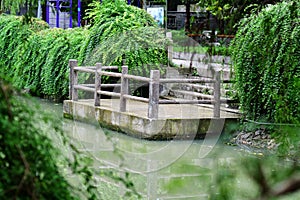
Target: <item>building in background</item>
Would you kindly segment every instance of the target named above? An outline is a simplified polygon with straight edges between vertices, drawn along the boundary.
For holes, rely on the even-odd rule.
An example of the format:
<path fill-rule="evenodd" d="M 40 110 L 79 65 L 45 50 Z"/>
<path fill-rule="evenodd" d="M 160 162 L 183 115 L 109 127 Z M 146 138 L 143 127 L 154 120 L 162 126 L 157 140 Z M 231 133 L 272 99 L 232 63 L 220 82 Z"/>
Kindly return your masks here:
<path fill-rule="evenodd" d="M 173 29 L 177 30 L 184 29 L 188 32 L 193 33 L 201 33 L 205 30 L 214 30 L 218 29 L 218 24 L 216 18 L 211 14 L 204 9 L 206 8 L 201 8 L 195 4 L 199 1 L 195 0 L 184 0 L 186 1 L 178 0 L 167 0 L 163 1 L 151 0 L 146 1 L 142 1 L 143 8 L 147 10 L 150 13 L 156 13 L 155 9 L 162 8 L 164 9 L 164 27 L 168 29 Z M 156 14 L 151 15 L 157 19 Z M 189 10 L 186 9 L 189 8 Z"/>

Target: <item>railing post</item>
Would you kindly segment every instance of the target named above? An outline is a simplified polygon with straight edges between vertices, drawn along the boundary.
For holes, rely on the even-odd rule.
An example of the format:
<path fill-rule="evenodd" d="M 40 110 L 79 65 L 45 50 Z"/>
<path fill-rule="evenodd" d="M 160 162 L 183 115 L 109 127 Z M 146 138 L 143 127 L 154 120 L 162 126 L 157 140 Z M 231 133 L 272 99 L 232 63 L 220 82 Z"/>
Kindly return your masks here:
<path fill-rule="evenodd" d="M 168 42 L 170 42 L 170 45 L 169 43 L 167 47 L 168 55 L 168 60 L 171 61 L 172 61 L 173 57 L 173 49 L 172 42 L 173 44 L 172 36 L 172 32 L 168 32 L 167 31 L 166 36 L 169 40 Z"/>
<path fill-rule="evenodd" d="M 158 70 L 151 70 L 150 76 L 149 91 L 149 97 L 148 114 L 148 118 L 152 119 L 156 119 L 158 118 L 159 94 L 159 89 L 160 71 Z"/>
<path fill-rule="evenodd" d="M 120 112 L 124 112 L 126 111 L 126 107 L 127 101 L 125 97 L 124 99 L 124 95 L 128 94 L 128 79 L 123 76 L 126 74 L 128 74 L 128 66 L 122 66 L 122 70 L 121 83 L 120 100 Z"/>
<path fill-rule="evenodd" d="M 220 71 L 215 71 L 214 75 L 215 79 L 214 88 L 214 106 L 213 117 L 216 118 L 220 118 L 220 108 L 221 102 L 220 97 L 221 99 L 221 93 L 220 86 L 221 84 Z"/>
<path fill-rule="evenodd" d="M 69 96 L 70 100 L 77 101 L 78 99 L 78 93 L 77 89 L 73 88 L 75 87 L 73 86 L 78 84 L 78 78 L 77 71 L 73 69 L 78 66 L 78 64 L 77 60 L 71 59 L 69 61 L 70 72 L 69 81 Z"/>
<path fill-rule="evenodd" d="M 98 93 L 99 90 L 101 90 L 101 76 L 102 64 L 100 63 L 96 63 L 95 76 L 95 86 L 94 101 L 94 105 L 96 106 L 100 106 L 100 102 L 101 94 Z"/>

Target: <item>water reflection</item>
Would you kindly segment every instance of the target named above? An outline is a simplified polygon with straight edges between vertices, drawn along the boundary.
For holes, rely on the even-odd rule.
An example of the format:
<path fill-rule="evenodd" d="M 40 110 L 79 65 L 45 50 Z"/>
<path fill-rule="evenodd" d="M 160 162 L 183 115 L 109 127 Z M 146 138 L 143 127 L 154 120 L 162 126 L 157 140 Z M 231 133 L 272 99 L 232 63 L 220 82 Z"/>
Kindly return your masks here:
<path fill-rule="evenodd" d="M 66 132 L 80 144 L 80 148 L 85 151 L 91 152 L 94 158 L 96 168 L 106 167 L 115 169 L 119 171 L 126 171 L 131 173 L 131 177 L 138 191 L 147 199 L 207 199 L 210 188 L 213 183 L 213 171 L 216 165 L 223 163 L 230 163 L 233 158 L 238 158 L 238 153 L 232 148 L 218 144 L 214 146 L 207 146 L 201 141 L 150 141 L 133 138 L 117 132 L 107 130 L 96 126 L 74 121 L 64 120 L 64 128 Z M 213 149 L 204 159 L 198 155 L 201 148 Z"/>
<path fill-rule="evenodd" d="M 207 141 L 204 144 L 202 140 L 194 141 L 148 141 L 130 137 L 120 133 L 101 128 L 100 126 L 91 125 L 72 120 L 62 119 L 64 131 L 77 143 L 80 150 L 88 152 L 93 156 L 95 169 L 100 171 L 104 169 L 112 169 L 121 175 L 125 172 L 130 172 L 130 176 L 138 192 L 142 195 L 144 199 L 207 199 L 215 180 L 214 173 L 218 166 L 225 164 L 228 166 L 242 155 L 231 147 L 221 145 L 223 144 L 209 145 L 215 143 Z M 99 181 L 99 190 L 101 190 L 103 199 L 119 199 L 126 189 L 119 184 L 100 176 L 96 177 Z M 62 118 L 62 105 L 46 103 L 43 107 L 50 110 L 55 115 Z M 205 156 L 199 155 L 200 149 L 209 149 L 205 152 L 210 152 Z M 103 183 L 105 182 L 111 186 L 106 187 Z M 45 104 L 45 102 L 40 103 Z"/>

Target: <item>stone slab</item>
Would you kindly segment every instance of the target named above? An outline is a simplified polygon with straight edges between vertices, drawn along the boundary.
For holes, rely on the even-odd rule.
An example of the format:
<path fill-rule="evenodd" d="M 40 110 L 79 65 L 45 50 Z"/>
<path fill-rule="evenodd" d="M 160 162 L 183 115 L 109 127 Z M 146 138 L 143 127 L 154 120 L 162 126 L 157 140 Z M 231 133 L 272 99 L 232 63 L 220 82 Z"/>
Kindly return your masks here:
<path fill-rule="evenodd" d="M 166 105 L 159 105 L 159 110 L 158 119 L 150 119 L 147 117 L 148 105 L 149 104 L 130 100 L 129 99 L 126 112 L 119 112 L 119 99 L 101 99 L 100 106 L 96 107 L 93 104 L 93 100 L 81 100 L 77 101 L 65 100 L 63 108 L 64 117 L 80 121 L 91 123 L 97 123 L 104 127 L 122 132 L 135 137 L 146 139 L 160 139 L 164 140 L 173 139 L 187 139 L 202 138 L 209 132 L 218 132 L 218 130 L 214 131 L 214 127 L 218 127 L 222 124 L 221 131 L 223 131 L 231 123 L 237 122 L 240 116 L 239 114 L 225 111 L 221 111 L 221 118 L 217 119 L 212 117 L 213 115 L 213 109 L 208 107 L 204 107 L 200 105 L 174 104 Z M 214 135 L 218 133 L 210 133 Z"/>

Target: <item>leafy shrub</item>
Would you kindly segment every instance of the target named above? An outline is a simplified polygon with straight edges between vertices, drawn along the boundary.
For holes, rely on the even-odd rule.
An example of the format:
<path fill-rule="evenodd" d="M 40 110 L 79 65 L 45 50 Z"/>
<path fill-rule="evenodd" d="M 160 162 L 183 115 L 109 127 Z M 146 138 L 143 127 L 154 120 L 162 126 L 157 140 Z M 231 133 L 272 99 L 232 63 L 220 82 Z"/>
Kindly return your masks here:
<path fill-rule="evenodd" d="M 48 28 L 47 24 L 41 20 L 36 19 L 32 19 L 29 23 L 25 23 L 24 19 L 21 17 L 6 15 L 2 14 L 4 15 L 0 15 L 0 39 L 1 37 L 0 44 L 0 72 L 7 74 L 7 77 L 12 77 L 14 74 L 14 65 L 17 59 L 19 59 L 20 53 L 28 41 L 28 38 L 33 34 L 38 31 Z"/>
<path fill-rule="evenodd" d="M 135 74 L 143 76 L 149 76 L 150 69 L 156 68 L 160 69 L 160 65 L 167 65 L 167 54 L 166 50 L 168 43 L 167 39 L 166 41 L 164 30 L 153 27 L 141 27 L 133 30 L 116 35 L 112 36 L 100 43 L 91 56 L 87 57 L 87 64 L 92 65 L 97 62 L 100 62 L 105 65 L 115 65 L 122 66 L 122 59 L 126 57 L 126 65 L 128 65 L 131 74 Z"/>
<path fill-rule="evenodd" d="M 77 151 L 62 132 L 60 123 L 49 115 L 36 110 L 32 103 L 32 99 L 28 99 L 23 96 L 17 95 L 17 92 L 7 83 L 0 78 L 0 174 L 0 199 L 97 199 L 97 193 L 94 189 L 92 178 L 92 174 L 88 160 L 84 160 L 87 157 Z M 63 140 L 62 148 L 71 149 L 67 158 L 53 143 L 54 139 L 50 136 Z M 67 179 L 66 172 L 75 176 L 80 184 L 76 186 Z"/>
<path fill-rule="evenodd" d="M 79 58 L 79 53 L 82 45 L 82 41 L 88 36 L 88 31 L 80 28 L 78 29 L 71 29 L 64 30 L 60 29 L 51 29 L 51 31 L 46 31 L 40 32 L 41 35 L 45 34 L 45 42 L 54 46 L 50 49 L 48 53 L 48 58 L 45 63 L 43 67 L 41 80 L 43 88 L 43 93 L 51 96 L 55 96 L 60 99 L 64 98 L 68 95 L 69 79 L 69 69 L 68 65 L 69 59 Z"/>
<path fill-rule="evenodd" d="M 36 19 L 32 19 L 29 24 L 23 22 L 22 18 L 8 15 L 0 15 L 0 37 L 3 38 L 0 42 L 1 46 L 0 51 L 0 70 L 7 78 L 11 78 L 15 86 L 29 89 L 32 94 L 45 97 L 46 96 L 59 100 L 65 99 L 68 94 L 68 60 L 79 57 L 80 48 L 82 47 L 82 43 L 88 35 L 88 31 L 84 29 L 80 28 L 69 29 L 65 30 L 61 29 L 49 29 L 47 24 Z"/>
<path fill-rule="evenodd" d="M 271 122 L 292 123 L 296 123 L 300 121 L 300 48 L 300 20 L 300 1 L 286 1 L 273 6 L 269 6 L 261 11 L 259 14 L 254 14 L 242 21 L 233 43 L 232 50 L 232 57 L 237 83 L 236 85 L 238 92 L 242 108 L 249 119 L 260 120 L 264 119 Z"/>
<path fill-rule="evenodd" d="M 17 65 L 19 81 L 16 82 L 21 83 L 20 87 L 29 88 L 32 93 L 45 96 L 53 97 L 60 100 L 64 98 L 68 95 L 68 82 L 69 84 L 68 75 L 69 75 L 68 64 L 68 59 L 78 58 L 82 42 L 88 34 L 86 30 L 82 29 L 68 29 L 66 30 L 54 28 L 38 32 L 38 33 L 29 38 L 29 42 L 24 49 Z"/>
<path fill-rule="evenodd" d="M 126 4 L 126 2 L 121 0 L 116 1 L 103 1 L 102 4 L 98 2 L 91 4 L 92 7 L 89 11 L 89 18 L 93 19 L 93 24 L 90 30 L 89 38 L 87 39 L 83 48 L 79 59 L 81 63 L 89 63 L 93 65 L 96 62 L 102 62 L 106 65 L 116 64 L 121 65 L 122 60 L 122 56 L 126 55 L 127 65 L 131 68 L 137 67 L 138 68 L 145 64 L 161 63 L 162 64 L 167 62 L 165 48 L 163 44 L 159 49 L 157 45 L 153 48 L 148 49 L 149 46 L 153 47 L 154 44 L 161 40 L 161 37 L 157 38 L 150 34 L 158 31 L 154 29 L 154 26 L 157 30 L 157 25 L 153 18 L 144 10 Z M 142 27 L 149 27 L 149 29 L 145 29 Z M 108 48 L 109 53 L 105 52 Z M 99 58 L 99 60 L 95 60 L 95 58 Z M 126 45 L 131 44 L 131 47 Z M 109 60 L 106 58 L 110 56 Z M 136 48 L 138 45 L 139 49 Z"/>
<path fill-rule="evenodd" d="M 160 43 L 164 38 L 162 32 L 156 29 L 156 22 L 146 11 L 126 4 L 125 1 L 118 0 L 116 1 L 104 1 L 101 5 L 98 1 L 93 3 L 89 15 L 93 20 L 90 29 L 79 28 L 63 30 L 64 29 L 49 29 L 47 25 L 39 20 L 31 18 L 28 23 L 20 17 L 16 17 L 7 15 L 0 15 L 0 37 L 3 38 L 0 42 L 0 71 L 7 77 L 11 78 L 15 86 L 28 89 L 32 94 L 43 97 L 48 97 L 60 100 L 67 98 L 68 92 L 68 59 L 79 59 L 79 65 L 88 64 L 93 65 L 97 62 L 103 62 L 107 65 L 122 65 L 122 59 L 125 55 L 127 61 L 127 65 L 139 72 L 143 71 L 143 66 L 147 64 L 151 65 L 167 64 L 167 54 L 165 49 L 164 43 Z M 125 33 L 132 31 L 134 33 L 130 39 Z M 126 45 L 131 44 L 132 49 Z M 158 38 L 153 37 L 158 36 L 157 32 L 160 34 Z M 147 74 L 150 70 L 144 70 Z M 137 50 L 136 46 L 142 47 Z M 149 29 L 142 29 L 145 27 L 149 27 Z M 120 35 L 121 40 L 117 39 Z"/>
<path fill-rule="evenodd" d="M 126 188 L 125 199 L 135 198 L 139 199 L 140 195 L 136 191 L 130 176 L 127 172 L 121 173 L 114 169 L 103 169 L 93 166 L 93 156 L 82 150 L 82 146 L 68 136 L 62 125 L 61 117 L 51 111 L 51 113 L 46 112 L 44 107 L 39 107 L 35 99 L 21 93 L 17 90 L 13 88 L 9 82 L 3 81 L 2 76 L 4 75 L 0 74 L 0 175 L 0 199 L 17 199 L 28 200 L 32 199 L 75 200 L 87 199 L 91 200 L 106 199 L 110 197 L 121 199 L 119 193 L 109 194 L 112 190 L 111 185 L 104 182 L 99 182 L 96 177 L 102 177 L 115 183 L 120 183 L 120 187 Z"/>

